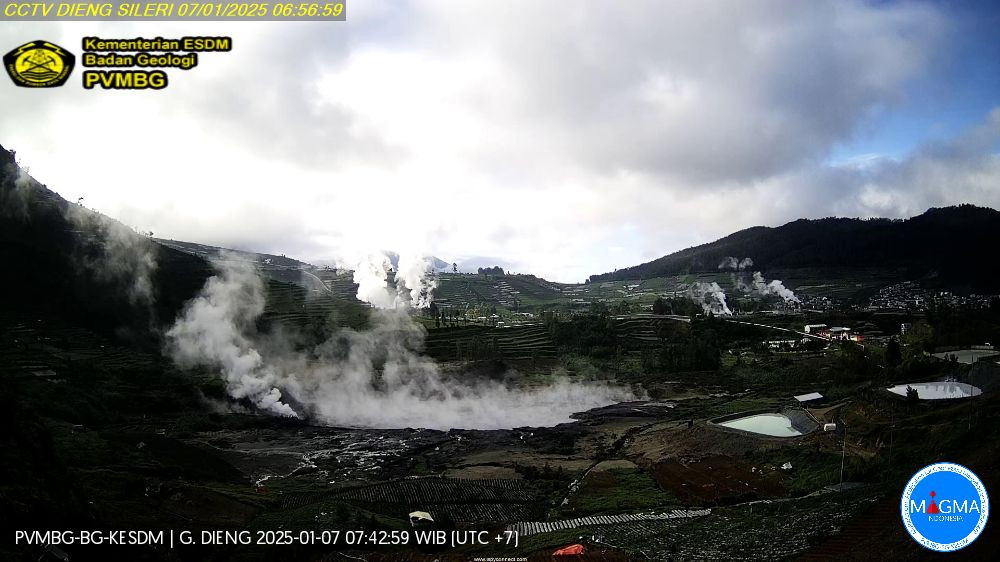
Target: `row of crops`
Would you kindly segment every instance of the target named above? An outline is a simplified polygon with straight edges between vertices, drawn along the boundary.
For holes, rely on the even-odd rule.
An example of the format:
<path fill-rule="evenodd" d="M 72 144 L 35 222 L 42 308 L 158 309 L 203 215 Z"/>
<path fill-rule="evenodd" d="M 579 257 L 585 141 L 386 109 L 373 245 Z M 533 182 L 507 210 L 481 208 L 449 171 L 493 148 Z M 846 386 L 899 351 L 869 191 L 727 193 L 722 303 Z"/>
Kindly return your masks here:
<path fill-rule="evenodd" d="M 651 344 L 657 344 L 662 340 L 657 334 L 657 328 L 656 321 L 647 318 L 635 317 L 616 320 L 615 326 L 616 332 L 620 338 L 625 338 L 638 345 Z"/>
<path fill-rule="evenodd" d="M 422 505 L 429 505 L 443 503 L 506 503 L 529 502 L 535 500 L 532 491 L 518 480 L 508 479 L 471 480 L 436 478 L 418 478 L 385 482 L 354 488 L 336 493 L 337 498 L 367 503 L 414 503 Z"/>
<path fill-rule="evenodd" d="M 48 318 L 40 318 L 14 313 L 0 315 L 0 326 L 4 326 L 0 349 L 0 364 L 14 371 L 43 377 L 51 374 L 50 370 L 58 371 L 60 375 L 68 368 L 83 364 L 110 370 L 147 367 L 152 363 L 152 358 L 146 354 L 117 346 L 89 331 L 65 325 Z"/>
<path fill-rule="evenodd" d="M 512 522 L 542 515 L 545 507 L 537 501 L 537 496 L 523 480 L 497 479 L 475 480 L 428 477 L 387 481 L 333 491 L 319 495 L 306 493 L 287 494 L 281 500 L 281 510 L 296 509 L 318 502 L 344 502 L 360 506 L 366 510 L 405 519 L 410 512 L 416 510 L 427 511 L 437 520 L 449 519 L 456 522 Z"/>
<path fill-rule="evenodd" d="M 557 351 L 545 327 L 541 325 L 529 325 L 504 328 L 494 328 L 482 326 L 471 326 L 430 330 L 426 340 L 426 352 L 436 359 L 449 360 L 500 359 L 512 361 L 528 361 L 550 359 L 556 356 Z"/>
<path fill-rule="evenodd" d="M 267 299 L 265 311 L 262 320 L 288 327 L 302 329 L 318 326 L 325 326 L 328 322 L 333 321 L 340 325 L 355 327 L 367 317 L 368 306 L 357 300 L 352 292 L 349 296 L 339 296 L 336 292 L 310 291 L 298 285 L 270 280 L 267 286 Z M 341 294 L 347 290 L 341 285 L 336 287 Z"/>
<path fill-rule="evenodd" d="M 687 519 L 706 516 L 711 514 L 711 509 L 691 510 L 678 509 L 660 513 L 641 513 L 591 516 L 550 522 L 519 522 L 509 526 L 508 529 L 516 532 L 523 537 L 532 535 L 582 527 L 587 526 L 608 525 L 646 521 Z"/>
<path fill-rule="evenodd" d="M 550 302 L 563 298 L 562 289 L 558 285 L 532 276 L 512 275 L 490 277 L 475 275 L 442 274 L 438 276 L 438 286 L 435 290 L 435 300 L 443 306 L 462 308 L 487 304 L 501 306 L 511 310 L 519 309 L 523 305 L 531 305 L 543 302 Z"/>

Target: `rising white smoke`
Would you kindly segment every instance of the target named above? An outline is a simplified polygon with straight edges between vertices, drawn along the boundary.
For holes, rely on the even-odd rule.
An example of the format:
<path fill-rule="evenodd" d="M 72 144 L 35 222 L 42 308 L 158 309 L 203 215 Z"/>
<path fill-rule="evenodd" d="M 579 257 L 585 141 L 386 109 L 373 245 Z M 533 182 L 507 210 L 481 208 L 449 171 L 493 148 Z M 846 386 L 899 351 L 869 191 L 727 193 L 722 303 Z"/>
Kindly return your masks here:
<path fill-rule="evenodd" d="M 718 316 L 723 315 L 727 316 L 732 315 L 732 311 L 728 307 L 725 293 L 719 285 L 715 282 L 708 283 L 702 282 L 696 282 L 689 287 L 688 292 L 689 297 L 695 302 L 701 305 L 705 314 L 710 314 Z"/>
<path fill-rule="evenodd" d="M 381 309 L 395 308 L 398 298 L 398 293 L 387 286 L 387 279 L 392 269 L 391 261 L 385 253 L 377 252 L 368 254 L 360 260 L 355 260 L 352 264 L 354 282 L 358 285 L 357 298 L 374 306 Z"/>
<path fill-rule="evenodd" d="M 747 293 L 756 293 L 763 297 L 774 295 L 778 296 L 788 303 L 800 303 L 799 299 L 792 290 L 786 288 L 780 280 L 773 280 L 768 283 L 760 271 L 755 271 L 750 279 L 746 279 L 746 273 L 732 273 L 733 284 L 740 290 Z M 725 257 L 719 265 L 718 269 L 740 272 L 747 271 L 754 266 L 754 261 L 748 257 L 741 260 L 735 257 Z"/>
<path fill-rule="evenodd" d="M 330 425 L 347 425 L 388 428 L 408 427 L 492 429 L 555 424 L 568 421 L 571 413 L 634 398 L 632 392 L 603 384 L 572 384 L 563 379 L 552 385 L 530 390 L 512 388 L 494 381 L 456 381 L 443 376 L 434 362 L 418 352 L 426 336 L 423 328 L 412 321 L 405 310 L 373 311 L 371 329 L 364 331 L 345 330 L 318 348 L 314 359 L 302 355 L 281 358 L 290 374 L 285 386 L 291 397 L 308 409 L 309 417 Z"/>
<path fill-rule="evenodd" d="M 22 167 L 12 163 L 7 163 L 3 172 L 5 183 L 10 182 L 6 185 L 0 186 L 0 217 L 22 221 L 30 219 L 30 204 L 32 196 L 36 189 L 36 182 Z"/>
<path fill-rule="evenodd" d="M 217 368 L 226 384 L 229 394 L 236 399 L 248 399 L 261 410 L 284 416 L 297 417 L 296 412 L 283 402 L 281 392 L 276 385 L 279 377 L 265 362 L 246 333 L 252 333 L 256 319 L 264 312 L 264 285 L 249 262 L 237 259 L 215 262 L 217 274 L 209 278 L 199 295 L 187 303 L 183 312 L 166 335 L 168 352 L 178 365 L 185 368 L 200 366 Z"/>
<path fill-rule="evenodd" d="M 78 264 L 97 278 L 106 281 L 116 281 L 126 283 L 129 301 L 135 305 L 150 306 L 154 301 L 152 277 L 157 267 L 156 256 L 158 246 L 152 240 L 115 220 L 90 210 L 79 204 L 68 204 L 65 215 L 82 237 L 88 237 L 100 247 L 99 254 L 75 255 Z"/>
<path fill-rule="evenodd" d="M 432 292 L 437 286 L 436 277 L 432 275 L 433 269 L 433 264 L 431 256 L 417 256 L 410 254 L 401 254 L 399 258 L 396 279 L 397 292 L 402 293 L 408 291 L 410 305 L 416 308 L 426 308 L 431 304 Z"/>
<path fill-rule="evenodd" d="M 722 262 L 718 265 L 718 269 L 723 270 L 737 270 L 739 263 L 737 258 L 729 256 L 724 258 Z"/>
<path fill-rule="evenodd" d="M 437 285 L 437 281 L 432 274 L 433 269 L 432 260 L 429 256 L 403 253 L 396 258 L 397 266 L 394 270 L 392 256 L 385 252 L 370 252 L 355 260 L 339 260 L 338 267 L 353 270 L 353 278 L 358 287 L 357 298 L 379 309 L 406 308 L 425 308 L 430 305 L 433 290 Z M 395 281 L 391 286 L 387 280 L 394 276 Z"/>
<path fill-rule="evenodd" d="M 216 265 L 220 272 L 209 280 L 199 296 L 190 302 L 168 335 L 168 350 L 178 364 L 186 367 L 203 366 L 218 369 L 232 398 L 251 400 L 260 409 L 281 415 L 305 417 L 329 425 L 386 428 L 402 427 L 492 429 L 566 422 L 572 413 L 635 398 L 630 390 L 599 383 L 570 383 L 564 380 L 536 389 L 516 389 L 494 381 L 459 381 L 446 378 L 432 360 L 420 353 L 427 332 L 411 319 L 405 303 L 411 300 L 419 302 L 427 284 L 412 277 L 403 282 L 409 293 L 401 294 L 388 286 L 385 274 L 392 265 L 375 255 L 355 279 L 359 286 L 359 296 L 376 307 L 371 316 L 370 328 L 364 331 L 344 329 L 309 352 L 295 351 L 286 342 L 275 342 L 254 333 L 255 320 L 264 310 L 266 294 L 251 264 L 237 261 Z M 423 291 L 414 298 L 416 287 Z"/>
<path fill-rule="evenodd" d="M 723 259 L 718 266 L 718 269 L 723 270 L 743 271 L 752 267 L 754 263 L 752 259 L 748 257 L 741 260 L 735 257 L 729 256 Z"/>
<path fill-rule="evenodd" d="M 800 303 L 800 299 L 795 295 L 793 291 L 785 287 L 781 280 L 774 279 L 768 283 L 760 272 L 754 272 L 750 286 L 743 284 L 742 287 L 748 291 L 753 291 L 762 296 L 775 295 L 780 297 L 787 303 Z"/>

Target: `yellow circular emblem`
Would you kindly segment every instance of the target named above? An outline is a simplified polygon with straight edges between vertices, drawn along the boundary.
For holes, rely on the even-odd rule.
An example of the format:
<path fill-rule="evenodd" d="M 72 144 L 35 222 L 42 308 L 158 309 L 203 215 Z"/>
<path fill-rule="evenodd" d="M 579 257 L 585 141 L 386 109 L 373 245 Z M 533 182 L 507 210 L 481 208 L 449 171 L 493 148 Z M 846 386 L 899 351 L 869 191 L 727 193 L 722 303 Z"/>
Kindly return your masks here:
<path fill-rule="evenodd" d="M 63 48 L 50 42 L 42 40 L 36 40 L 21 45 L 3 56 L 3 62 L 5 69 L 10 77 L 17 86 L 36 88 L 48 88 L 61 86 L 67 81 L 75 63 L 75 57 Z"/>
<path fill-rule="evenodd" d="M 64 66 L 62 59 L 57 53 L 45 48 L 37 48 L 22 53 L 15 62 L 15 70 L 24 80 L 36 84 L 46 84 L 60 76 Z"/>

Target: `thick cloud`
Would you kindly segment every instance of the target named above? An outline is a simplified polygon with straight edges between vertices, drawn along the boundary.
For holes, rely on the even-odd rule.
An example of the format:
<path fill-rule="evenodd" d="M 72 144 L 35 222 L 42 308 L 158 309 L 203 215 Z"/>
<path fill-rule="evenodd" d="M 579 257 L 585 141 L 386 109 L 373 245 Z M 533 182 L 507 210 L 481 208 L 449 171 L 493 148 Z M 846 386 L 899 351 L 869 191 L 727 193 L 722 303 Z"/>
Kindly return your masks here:
<path fill-rule="evenodd" d="M 809 158 L 822 157 L 831 144 L 848 136 L 872 107 L 898 101 L 904 82 L 925 67 L 947 30 L 947 22 L 931 9 L 917 4 L 883 7 L 851 2 L 674 2 L 638 1 L 568 12 L 562 3 L 512 2 L 499 11 L 469 2 L 458 8 L 445 2 L 421 44 L 433 45 L 446 58 L 458 58 L 448 53 L 479 54 L 504 73 L 492 85 L 504 94 L 502 105 L 489 105 L 495 124 L 515 125 L 528 147 L 564 153 L 572 162 L 608 172 L 627 170 L 652 172 L 688 179 L 728 179 L 741 181 L 778 172 Z M 490 146 L 487 157 L 504 146 Z"/>
<path fill-rule="evenodd" d="M 792 213 L 815 214 L 815 209 L 829 209 L 829 215 L 906 217 L 921 213 L 929 207 L 950 205 L 960 202 L 970 202 L 1000 209 L 1000 155 L 996 152 L 1000 146 L 1000 107 L 988 114 L 982 123 L 954 138 L 943 141 L 928 143 L 904 158 L 873 157 L 837 166 L 810 167 L 775 177 L 759 186 L 758 194 L 777 197 L 781 193 L 796 193 L 789 208 Z"/>
<path fill-rule="evenodd" d="M 829 154 L 871 127 L 872 117 L 907 103 L 914 81 L 932 79 L 950 59 L 959 23 L 938 4 L 855 2 L 628 2 L 569 9 L 563 2 L 357 2 L 346 23 L 240 24 L 36 24 L 0 30 L 5 45 L 46 36 L 72 49 L 83 35 L 154 36 L 231 33 L 234 51 L 204 54 L 197 69 L 171 72 L 171 85 L 162 92 L 101 92 L 71 87 L 49 92 L 3 91 L 2 143 L 15 147 L 34 175 L 61 193 L 161 236 L 330 260 L 388 249 L 477 264 L 477 256 L 495 256 L 510 268 L 566 281 L 632 264 L 752 225 L 836 214 L 906 216 L 936 205 L 970 202 L 997 205 L 996 117 L 967 133 L 894 160 L 877 155 L 868 162 L 830 165 Z"/>

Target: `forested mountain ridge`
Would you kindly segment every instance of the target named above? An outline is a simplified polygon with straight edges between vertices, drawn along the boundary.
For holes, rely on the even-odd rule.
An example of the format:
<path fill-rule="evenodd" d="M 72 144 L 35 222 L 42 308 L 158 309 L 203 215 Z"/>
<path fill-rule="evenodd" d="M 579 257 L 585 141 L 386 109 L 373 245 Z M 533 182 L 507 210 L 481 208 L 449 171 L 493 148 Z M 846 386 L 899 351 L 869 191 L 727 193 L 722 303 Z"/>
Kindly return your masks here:
<path fill-rule="evenodd" d="M 174 319 L 186 301 L 193 297 L 212 273 L 210 265 L 203 259 L 156 243 L 149 237 L 77 203 L 71 203 L 32 178 L 17 165 L 14 153 L 0 147 L 0 261 L 5 265 L 0 280 L 0 304 L 9 309 L 52 313 L 102 334 L 112 334 L 137 343 L 157 347 L 156 332 Z"/>
<path fill-rule="evenodd" d="M 646 278 L 719 270 L 719 264 L 727 257 L 752 258 L 757 269 L 798 268 L 890 267 L 911 270 L 914 276 L 933 276 L 948 285 L 958 284 L 973 290 L 1000 292 L 1000 262 L 996 258 L 1000 249 L 1000 211 L 967 204 L 944 208 L 933 208 L 920 215 L 907 219 L 864 219 L 848 218 L 800 219 L 778 227 L 754 227 L 739 231 L 716 241 L 676 252 L 646 263 L 590 277 L 589 282 Z"/>

